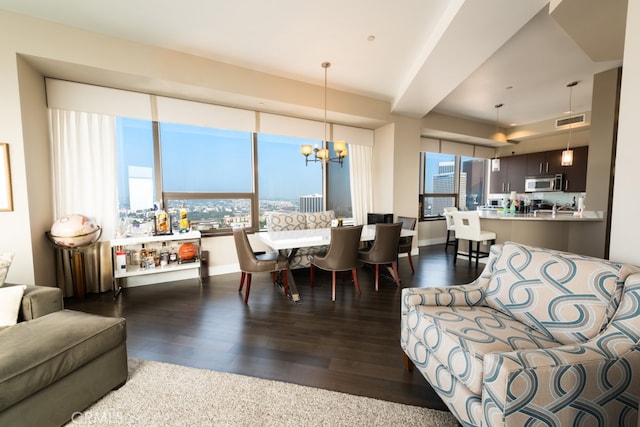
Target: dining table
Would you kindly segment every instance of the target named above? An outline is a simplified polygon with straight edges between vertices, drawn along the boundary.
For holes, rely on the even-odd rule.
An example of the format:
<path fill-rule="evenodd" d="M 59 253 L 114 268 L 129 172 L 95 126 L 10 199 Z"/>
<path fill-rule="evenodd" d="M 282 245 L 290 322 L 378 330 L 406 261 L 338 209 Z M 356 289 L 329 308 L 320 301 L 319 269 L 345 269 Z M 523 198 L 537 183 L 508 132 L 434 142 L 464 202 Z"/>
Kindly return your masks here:
<path fill-rule="evenodd" d="M 289 262 L 291 261 L 299 249 L 306 247 L 330 245 L 331 241 L 331 228 L 317 228 L 315 229 L 287 230 L 281 231 L 263 231 L 255 233 L 255 236 L 263 243 L 274 251 L 281 251 L 285 253 Z M 301 300 L 291 269 L 287 269 L 288 288 L 290 293 L 289 298 L 295 302 L 300 302 Z M 360 240 L 363 242 L 372 241 L 375 239 L 376 224 L 368 224 L 363 227 Z M 401 229 L 401 237 L 408 237 L 417 235 L 417 231 L 409 229 Z"/>

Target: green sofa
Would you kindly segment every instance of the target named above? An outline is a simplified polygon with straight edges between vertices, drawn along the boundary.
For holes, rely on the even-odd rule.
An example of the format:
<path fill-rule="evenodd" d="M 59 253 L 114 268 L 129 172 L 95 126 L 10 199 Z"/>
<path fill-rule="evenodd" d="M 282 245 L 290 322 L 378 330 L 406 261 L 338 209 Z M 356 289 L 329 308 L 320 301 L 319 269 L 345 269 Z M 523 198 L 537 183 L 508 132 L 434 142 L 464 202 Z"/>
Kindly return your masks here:
<path fill-rule="evenodd" d="M 37 286 L 28 286 L 25 291 L 17 324 L 0 328 L 0 425 L 12 426 L 52 426 L 64 424 L 110 391 L 120 387 L 126 382 L 128 374 L 126 343 L 126 324 L 124 319 L 100 316 L 64 309 L 61 290 L 57 288 Z"/>

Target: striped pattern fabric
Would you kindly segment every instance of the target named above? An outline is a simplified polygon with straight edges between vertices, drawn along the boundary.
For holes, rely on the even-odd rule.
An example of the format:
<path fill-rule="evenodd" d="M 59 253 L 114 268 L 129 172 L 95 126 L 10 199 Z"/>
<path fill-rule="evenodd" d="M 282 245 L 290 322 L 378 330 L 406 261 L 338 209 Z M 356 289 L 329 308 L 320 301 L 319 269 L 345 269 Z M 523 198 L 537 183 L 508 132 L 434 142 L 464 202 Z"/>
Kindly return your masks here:
<path fill-rule="evenodd" d="M 274 231 L 299 230 L 322 228 L 329 228 L 333 219 L 335 219 L 335 215 L 334 211 L 324 211 L 326 212 L 308 213 L 272 213 L 267 218 L 267 231 Z M 321 253 L 327 249 L 327 245 L 323 245 L 299 249 L 289 264 L 290 269 L 308 268 L 310 265 L 310 256 Z M 283 254 L 285 257 L 289 254 Z"/>
<path fill-rule="evenodd" d="M 401 346 L 405 353 L 437 392 L 463 426 L 544 425 L 626 426 L 636 427 L 640 394 L 640 274 L 637 269 L 603 260 L 507 242 L 503 245 L 494 245 L 483 273 L 471 284 L 441 288 L 408 288 L 403 290 L 401 322 Z"/>

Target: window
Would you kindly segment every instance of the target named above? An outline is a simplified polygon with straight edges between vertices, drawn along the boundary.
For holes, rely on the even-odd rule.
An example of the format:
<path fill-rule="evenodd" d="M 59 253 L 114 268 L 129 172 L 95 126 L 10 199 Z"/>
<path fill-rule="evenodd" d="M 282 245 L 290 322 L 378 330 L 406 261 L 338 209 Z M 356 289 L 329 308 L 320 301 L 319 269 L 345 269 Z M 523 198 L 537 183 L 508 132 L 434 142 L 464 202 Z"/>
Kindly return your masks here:
<path fill-rule="evenodd" d="M 348 154 L 343 160 L 342 166 L 337 163 L 329 163 L 327 170 L 328 177 L 327 202 L 327 209 L 334 211 L 337 218 L 350 218 L 353 216 L 351 202 L 350 179 L 349 158 Z M 334 154 L 333 143 L 329 143 L 329 151 Z"/>
<path fill-rule="evenodd" d="M 122 118 L 116 118 L 116 143 L 118 170 L 118 180 L 119 214 L 121 221 L 126 222 L 130 232 L 134 232 L 135 228 L 140 227 L 148 221 L 149 209 L 153 208 L 155 188 L 154 138 L 151 121 Z"/>
<path fill-rule="evenodd" d="M 177 124 L 159 123 L 163 198 L 166 208 L 175 227 L 178 217 L 177 212 L 182 206 L 187 207 L 189 220 L 200 230 L 207 232 L 230 228 L 236 225 L 252 226 L 252 207 L 254 202 L 253 165 L 253 150 L 252 133 Z"/>
<path fill-rule="evenodd" d="M 444 214 L 444 208 L 456 206 L 461 210 L 474 210 L 479 206 L 484 204 L 485 196 L 485 184 L 487 165 L 487 159 L 463 157 L 439 153 L 421 153 L 421 162 L 422 179 L 421 186 L 422 190 L 420 198 L 422 219 L 442 219 Z"/>
<path fill-rule="evenodd" d="M 322 168 L 319 164 L 311 163 L 305 166 L 304 159 L 300 153 L 300 147 L 304 144 L 316 145 L 321 141 L 264 134 L 257 134 L 259 213 L 259 228 L 264 228 L 266 224 L 266 215 L 274 211 L 294 211 L 311 212 L 324 210 L 324 203 L 322 185 Z"/>
<path fill-rule="evenodd" d="M 131 233 L 150 231 L 154 214 L 154 203 L 161 201 L 169 214 L 174 228 L 178 226 L 178 210 L 182 207 L 187 208 L 192 225 L 205 233 L 228 232 L 234 225 L 243 225 L 256 229 L 265 228 L 267 215 L 273 211 L 320 211 L 326 208 L 335 210 L 337 216 L 351 217 L 351 209 L 348 159 L 342 167 L 331 162 L 327 168 L 329 195 L 327 202 L 323 194 L 323 164 L 310 162 L 306 167 L 299 150 L 303 144 L 319 145 L 321 141 L 239 131 L 232 131 L 187 125 L 118 118 L 116 122 L 119 178 L 120 218 Z"/>

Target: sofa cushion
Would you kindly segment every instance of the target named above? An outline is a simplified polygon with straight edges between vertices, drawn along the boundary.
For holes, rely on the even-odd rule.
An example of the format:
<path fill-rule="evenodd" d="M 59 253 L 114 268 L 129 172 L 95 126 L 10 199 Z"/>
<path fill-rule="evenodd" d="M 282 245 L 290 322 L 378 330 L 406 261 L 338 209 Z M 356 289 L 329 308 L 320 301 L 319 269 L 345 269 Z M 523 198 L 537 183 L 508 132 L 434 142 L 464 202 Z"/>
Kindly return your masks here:
<path fill-rule="evenodd" d="M 0 287 L 0 327 L 15 325 L 17 322 L 22 299 L 26 286 L 22 285 L 23 286 L 18 286 Z"/>
<path fill-rule="evenodd" d="M 302 230 L 307 228 L 305 215 L 301 213 L 273 213 L 267 217 L 267 227 L 268 231 Z"/>
<path fill-rule="evenodd" d="M 3 348 L 0 357 L 0 411 L 46 387 L 126 341 L 126 328 L 124 319 L 99 316 L 70 310 L 62 310 L 0 330 L 0 339 Z"/>
<path fill-rule="evenodd" d="M 610 305 L 618 303 L 619 273 L 621 265 L 600 259 L 573 254 L 526 246 L 509 242 L 504 244 L 502 252 L 496 261 L 495 271 L 490 280 L 486 295 L 486 304 L 564 344 L 583 342 L 596 335 L 607 324 L 612 312 Z"/>
<path fill-rule="evenodd" d="M 0 253 L 0 288 L 4 283 L 10 266 L 14 257 L 14 253 Z"/>
<path fill-rule="evenodd" d="M 306 225 L 308 229 L 327 228 L 331 228 L 331 223 L 335 218 L 335 211 L 324 211 L 326 212 L 305 213 Z"/>
<path fill-rule="evenodd" d="M 492 352 L 509 352 L 514 350 L 547 348 L 558 346 L 560 344 L 543 334 L 492 308 L 479 306 L 474 307 L 454 306 L 450 307 L 438 306 L 417 306 L 415 312 L 410 314 L 407 321 L 411 328 L 411 333 L 418 338 L 444 367 L 471 391 L 477 395 L 481 394 L 483 378 L 483 363 L 485 355 Z"/>

